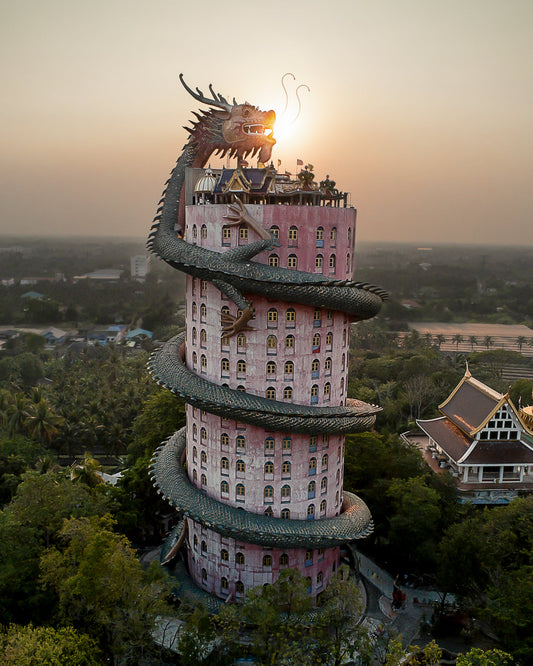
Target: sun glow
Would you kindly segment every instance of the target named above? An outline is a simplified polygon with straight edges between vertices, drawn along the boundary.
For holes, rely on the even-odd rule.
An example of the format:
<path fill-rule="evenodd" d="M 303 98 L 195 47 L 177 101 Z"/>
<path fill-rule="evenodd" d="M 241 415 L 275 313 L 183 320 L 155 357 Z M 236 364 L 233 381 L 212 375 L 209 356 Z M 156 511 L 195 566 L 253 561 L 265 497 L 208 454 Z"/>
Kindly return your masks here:
<path fill-rule="evenodd" d="M 283 116 L 277 116 L 274 128 L 274 137 L 277 142 L 283 141 L 289 138 L 293 132 L 293 121 L 292 123 L 286 114 Z"/>

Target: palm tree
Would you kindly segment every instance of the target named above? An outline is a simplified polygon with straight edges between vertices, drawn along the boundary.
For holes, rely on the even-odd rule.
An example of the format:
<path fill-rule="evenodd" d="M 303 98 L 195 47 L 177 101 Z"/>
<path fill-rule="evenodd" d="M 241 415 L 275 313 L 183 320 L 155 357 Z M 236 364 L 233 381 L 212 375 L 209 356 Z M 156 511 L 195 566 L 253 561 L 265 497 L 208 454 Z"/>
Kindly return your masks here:
<path fill-rule="evenodd" d="M 456 353 L 458 353 L 458 348 L 459 344 L 463 342 L 463 336 L 459 333 L 458 333 L 453 336 L 452 341 L 453 342 L 456 344 Z"/>
<path fill-rule="evenodd" d="M 526 337 L 521 335 L 517 337 L 516 342 L 519 348 L 519 352 L 521 353 L 522 351 L 522 347 L 526 342 Z"/>
<path fill-rule="evenodd" d="M 55 435 L 59 433 L 59 427 L 63 421 L 63 417 L 57 415 L 52 412 L 48 403 L 42 398 L 37 404 L 33 405 L 28 415 L 27 422 L 27 428 L 31 435 L 37 438 L 43 444 L 50 444 Z"/>
<path fill-rule="evenodd" d="M 484 343 L 488 351 L 488 348 L 489 350 L 493 343 L 493 341 L 492 336 L 488 335 L 484 337 Z"/>
<path fill-rule="evenodd" d="M 101 469 L 100 463 L 87 452 L 85 452 L 82 463 L 74 464 L 71 466 L 70 477 L 73 482 L 81 482 L 86 483 L 89 487 L 93 487 L 104 481 L 98 473 Z"/>
<path fill-rule="evenodd" d="M 442 343 L 443 345 L 446 340 L 446 337 L 442 334 L 438 334 L 437 336 L 436 334 L 435 340 L 438 346 L 439 351 L 440 350 Z"/>
<path fill-rule="evenodd" d="M 469 341 L 471 346 L 471 350 L 473 353 L 474 345 L 475 347 L 478 343 L 476 336 L 473 336 L 473 335 L 469 337 Z"/>
<path fill-rule="evenodd" d="M 424 336 L 425 342 L 428 347 L 431 347 L 432 345 L 433 338 L 432 334 L 428 332 Z"/>
<path fill-rule="evenodd" d="M 29 415 L 26 398 L 23 393 L 17 392 L 12 397 L 7 406 L 6 415 L 7 415 L 6 422 L 7 429 L 9 434 L 12 435 L 23 432 L 26 428 Z"/>

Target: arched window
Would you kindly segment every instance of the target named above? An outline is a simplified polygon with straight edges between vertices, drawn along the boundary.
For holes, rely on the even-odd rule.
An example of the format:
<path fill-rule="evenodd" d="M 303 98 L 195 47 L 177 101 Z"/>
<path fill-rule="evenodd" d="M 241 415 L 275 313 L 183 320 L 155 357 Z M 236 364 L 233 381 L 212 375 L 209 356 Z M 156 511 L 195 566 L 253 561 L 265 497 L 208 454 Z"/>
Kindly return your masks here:
<path fill-rule="evenodd" d="M 276 254 L 271 254 L 268 258 L 268 265 L 272 267 L 276 267 L 279 266 L 279 256 Z"/>
<path fill-rule="evenodd" d="M 313 315 L 313 327 L 317 327 L 321 326 L 321 309 L 315 309 Z"/>
<path fill-rule="evenodd" d="M 323 573 L 321 572 L 320 571 L 317 575 L 317 581 L 316 579 L 317 587 L 317 588 L 322 586 L 323 582 Z"/>
<path fill-rule="evenodd" d="M 286 312 L 286 318 L 287 326 L 294 327 L 295 323 L 296 316 L 296 312 L 294 308 L 288 308 Z"/>
<path fill-rule="evenodd" d="M 327 358 L 325 361 L 324 366 L 326 376 L 327 375 L 331 375 L 331 372 L 332 362 L 331 358 Z"/>
<path fill-rule="evenodd" d="M 341 377 L 340 384 L 340 392 L 342 396 L 344 392 L 344 377 Z"/>
<path fill-rule="evenodd" d="M 336 491 L 335 498 L 335 506 L 338 506 L 339 500 L 339 491 Z"/>
<path fill-rule="evenodd" d="M 311 481 L 308 485 L 308 499 L 312 499 L 315 497 L 316 491 L 316 483 L 315 481 Z"/>
<path fill-rule="evenodd" d="M 274 467 L 273 462 L 269 461 L 266 461 L 264 467 L 264 471 L 265 475 L 272 475 L 274 471 Z"/>
<path fill-rule="evenodd" d="M 277 337 L 273 335 L 269 335 L 266 342 L 267 346 L 267 354 L 276 354 L 277 352 Z"/>
<path fill-rule="evenodd" d="M 237 371 L 238 375 L 242 375 L 246 373 L 246 362 L 242 359 L 237 362 Z"/>
<path fill-rule="evenodd" d="M 330 243 L 331 247 L 336 247 L 337 231 L 336 227 L 333 227 L 330 232 Z"/>
<path fill-rule="evenodd" d="M 193 471 L 193 483 L 196 484 L 197 482 L 198 474 L 197 476 L 197 471 L 195 468 Z"/>
<path fill-rule="evenodd" d="M 221 561 L 228 562 L 229 560 L 229 553 L 226 549 L 222 549 L 221 552 Z"/>
<path fill-rule="evenodd" d="M 288 566 L 289 562 L 289 557 L 287 553 L 284 553 L 280 555 L 279 562 L 279 566 Z"/>
<path fill-rule="evenodd" d="M 291 496 L 291 489 L 289 485 L 283 485 L 281 489 L 281 501 L 289 501 Z"/>
<path fill-rule="evenodd" d="M 294 363 L 291 361 L 286 361 L 284 365 L 284 374 L 287 375 L 293 375 L 294 371 Z"/>
<path fill-rule="evenodd" d="M 220 582 L 221 586 L 221 590 L 226 592 L 229 588 L 229 586 L 227 578 L 223 577 L 222 577 Z"/>
<path fill-rule="evenodd" d="M 201 295 L 206 295 L 207 291 L 207 286 L 208 284 L 207 280 L 201 280 L 200 283 L 200 291 Z"/>
<path fill-rule="evenodd" d="M 264 555 L 262 561 L 263 567 L 271 567 L 272 565 L 272 559 L 271 555 L 267 554 L 268 555 Z"/>
<path fill-rule="evenodd" d="M 237 391 L 242 392 L 246 392 L 246 390 L 244 386 L 242 385 L 238 385 L 236 388 Z"/>
<path fill-rule="evenodd" d="M 236 500 L 240 500 L 244 499 L 245 495 L 245 485 L 240 483 L 236 485 Z"/>
<path fill-rule="evenodd" d="M 229 376 L 230 368 L 230 364 L 229 359 L 225 358 L 224 358 L 222 359 L 221 360 L 221 374 L 224 376 Z"/>
<path fill-rule="evenodd" d="M 201 229 L 201 237 L 202 239 L 206 239 L 207 237 L 207 226 L 204 224 L 202 224 Z"/>
<path fill-rule="evenodd" d="M 315 457 L 312 457 L 309 461 L 308 469 L 309 473 L 309 475 L 316 475 L 317 461 Z"/>
<path fill-rule="evenodd" d="M 228 481 L 224 480 L 222 480 L 220 485 L 220 489 L 222 494 L 228 494 L 229 492 L 229 485 Z"/>
<path fill-rule="evenodd" d="M 323 227 L 318 227 L 316 231 L 316 247 L 324 247 L 324 231 Z"/>
<path fill-rule="evenodd" d="M 274 490 L 272 486 L 268 485 L 264 487 L 264 497 L 265 501 L 272 501 Z"/>
<path fill-rule="evenodd" d="M 197 304 L 194 302 L 193 301 L 191 308 L 192 315 L 192 319 L 195 320 L 197 316 Z"/>
<path fill-rule="evenodd" d="M 236 445 L 237 449 L 245 449 L 246 444 L 244 435 L 238 435 L 236 438 Z"/>
<path fill-rule="evenodd" d="M 265 454 L 273 454 L 275 445 L 275 441 L 273 437 L 267 437 L 265 440 Z"/>
<path fill-rule="evenodd" d="M 205 304 L 203 302 L 200 307 L 200 313 L 201 321 L 204 321 L 206 317 L 207 313 L 207 308 Z"/>
<path fill-rule="evenodd" d="M 221 342 L 221 350 L 223 351 L 228 349 L 230 344 L 230 338 L 227 336 L 222 336 L 220 340 Z"/>
<path fill-rule="evenodd" d="M 196 551 L 198 547 L 198 538 L 196 534 L 195 533 L 193 542 L 194 548 Z"/>
<path fill-rule="evenodd" d="M 192 340 L 193 344 L 196 344 L 197 342 L 197 331 L 196 327 L 193 327 L 192 332 Z"/>
<path fill-rule="evenodd" d="M 247 341 L 246 336 L 242 333 L 240 333 L 237 337 L 237 346 L 242 348 L 246 348 L 247 344 Z"/>
<path fill-rule="evenodd" d="M 205 347 L 207 343 L 207 334 L 205 330 L 206 329 L 201 329 L 200 334 L 200 343 L 202 347 Z"/>
<path fill-rule="evenodd" d="M 204 466 L 207 464 L 207 455 L 205 451 L 202 451 L 201 454 L 201 465 Z"/>
<path fill-rule="evenodd" d="M 237 460 L 236 465 L 236 471 L 244 473 L 245 471 L 245 462 L 242 460 Z"/>
<path fill-rule="evenodd" d="M 331 389 L 331 384 L 328 382 L 326 382 L 324 386 L 324 398 L 325 400 L 329 400 L 330 399 Z"/>
<path fill-rule="evenodd" d="M 285 400 L 289 400 L 293 398 L 293 389 L 289 386 L 287 387 L 285 387 L 283 391 L 283 397 Z"/>
<path fill-rule="evenodd" d="M 291 469 L 291 463 L 289 460 L 285 460 L 282 464 L 282 475 L 289 475 L 290 477 Z"/>
<path fill-rule="evenodd" d="M 265 509 L 264 514 L 265 516 L 269 517 L 273 517 L 273 511 L 271 506 L 269 506 Z"/>
<path fill-rule="evenodd" d="M 321 339 L 321 337 L 319 333 L 315 333 L 313 336 L 312 343 L 312 351 L 316 353 L 320 351 Z"/>
<path fill-rule="evenodd" d="M 287 335 L 285 339 L 285 348 L 288 349 L 293 349 L 295 345 L 295 337 L 292 335 Z"/>
<path fill-rule="evenodd" d="M 327 491 L 327 486 L 328 484 L 327 477 L 323 477 L 321 481 L 321 494 L 326 493 Z"/>
<path fill-rule="evenodd" d="M 201 372 L 204 372 L 204 374 L 207 370 L 207 359 L 206 355 L 202 354 L 201 357 Z"/>
<path fill-rule="evenodd" d="M 346 329 L 344 329 L 343 332 L 343 347 L 347 346 L 346 345 L 347 337 Z"/>
<path fill-rule="evenodd" d="M 351 228 L 352 227 L 348 228 L 347 234 L 348 240 L 348 245 L 350 245 L 351 241 Z"/>
<path fill-rule="evenodd" d="M 278 226 L 274 225 L 271 227 L 270 228 L 270 232 L 273 238 L 278 239 L 279 239 L 279 237 L 280 231 Z"/>
<path fill-rule="evenodd" d="M 307 519 L 314 519 L 315 513 L 315 508 L 314 504 L 310 504 L 307 509 Z"/>
<path fill-rule="evenodd" d="M 285 519 L 286 520 L 290 519 L 290 510 L 286 508 L 283 508 L 280 514 L 281 519 Z"/>
<path fill-rule="evenodd" d="M 313 551 L 311 550 L 307 550 L 305 554 L 305 566 L 311 566 L 313 563 Z"/>
<path fill-rule="evenodd" d="M 222 433 L 221 436 L 220 443 L 221 441 L 221 449 L 224 450 L 229 446 L 229 437 L 226 433 Z"/>
<path fill-rule="evenodd" d="M 309 451 L 312 452 L 316 451 L 317 447 L 317 439 L 316 435 L 311 435 L 309 439 Z"/>
<path fill-rule="evenodd" d="M 205 428 L 203 426 L 200 430 L 200 443 L 204 444 L 206 442 L 207 436 L 207 432 Z"/>
<path fill-rule="evenodd" d="M 201 571 L 202 579 L 202 584 L 207 584 L 207 572 L 205 568 L 202 568 L 202 573 Z"/>
<path fill-rule="evenodd" d="M 195 350 L 192 355 L 193 363 L 193 367 L 196 367 L 197 363 L 197 354 Z"/>
<path fill-rule="evenodd" d="M 323 265 L 323 255 L 321 254 L 317 254 L 315 258 L 315 270 L 316 268 L 319 272 L 322 269 Z"/>
<path fill-rule="evenodd" d="M 243 553 L 241 552 L 237 552 L 235 556 L 235 560 L 236 564 L 243 565 L 244 565 L 245 561 L 245 558 Z"/>
<path fill-rule="evenodd" d="M 331 351 L 332 346 L 333 342 L 333 334 L 331 331 L 327 333 L 326 338 L 326 349 L 330 351 Z"/>
<path fill-rule="evenodd" d="M 322 470 L 327 470 L 328 468 L 328 454 L 324 454 L 322 457 Z"/>
<path fill-rule="evenodd" d="M 272 376 L 276 374 L 276 363 L 273 361 L 268 361 L 266 365 L 266 373 L 268 376 Z"/>
<path fill-rule="evenodd" d="M 195 446 L 193 446 L 193 462 L 196 462 L 197 458 L 197 447 Z"/>
<path fill-rule="evenodd" d="M 311 388 L 310 395 L 311 403 L 318 403 L 318 385 L 314 384 Z"/>
<path fill-rule="evenodd" d="M 276 393 L 275 388 L 271 387 L 268 387 L 266 391 L 266 398 L 269 399 L 275 400 L 276 398 Z"/>
<path fill-rule="evenodd" d="M 347 253 L 346 262 L 346 271 L 348 274 L 351 270 L 351 258 L 350 253 Z"/>
<path fill-rule="evenodd" d="M 198 234 L 197 230 L 197 226 L 195 225 L 194 224 L 192 229 L 193 233 L 193 238 L 196 239 Z"/>
<path fill-rule="evenodd" d="M 242 581 L 236 581 L 235 586 L 236 595 L 243 595 L 245 590 L 244 585 Z"/>
<path fill-rule="evenodd" d="M 269 328 L 273 328 L 277 327 L 278 317 L 278 313 L 276 309 L 272 308 L 268 310 L 267 315 L 267 325 Z"/>
<path fill-rule="evenodd" d="M 207 485 L 207 479 L 205 474 L 202 474 L 201 477 L 201 486 L 203 487 Z"/>
<path fill-rule="evenodd" d="M 290 254 L 288 257 L 287 264 L 288 268 L 291 268 L 296 269 L 297 267 L 297 256 L 294 254 Z"/>
<path fill-rule="evenodd" d="M 318 379 L 320 374 L 320 362 L 317 358 L 312 361 L 311 373 L 311 377 L 314 379 Z"/>
<path fill-rule="evenodd" d="M 282 452 L 283 454 L 287 454 L 291 452 L 292 441 L 290 437 L 284 437 L 282 441 Z"/>
<path fill-rule="evenodd" d="M 298 245 L 297 240 L 298 242 L 298 228 L 294 225 L 289 228 L 288 233 L 288 246 L 290 247 L 294 247 Z"/>
<path fill-rule="evenodd" d="M 322 500 L 320 504 L 320 513 L 323 514 L 326 512 L 326 500 Z"/>
<path fill-rule="evenodd" d="M 203 540 L 202 539 L 201 546 L 201 553 L 202 555 L 206 555 L 207 553 L 207 545 L 205 541 Z"/>

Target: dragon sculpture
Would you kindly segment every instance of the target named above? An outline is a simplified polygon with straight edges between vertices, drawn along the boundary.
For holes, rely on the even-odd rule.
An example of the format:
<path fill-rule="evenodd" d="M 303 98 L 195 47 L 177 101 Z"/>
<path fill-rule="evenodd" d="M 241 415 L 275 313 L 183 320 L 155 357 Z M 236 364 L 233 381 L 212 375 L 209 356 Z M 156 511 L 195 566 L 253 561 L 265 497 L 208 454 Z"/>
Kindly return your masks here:
<path fill-rule="evenodd" d="M 210 86 L 211 98 L 206 97 L 197 87 L 196 92 L 189 88 L 180 73 L 181 83 L 196 100 L 212 107 L 207 111 L 195 114 L 197 120 L 188 131 L 190 136 L 166 184 L 147 244 L 148 248 L 171 266 L 194 277 L 209 281 L 236 304 L 243 314 L 235 318 L 230 315 L 221 318 L 221 334 L 229 337 L 247 328 L 254 315 L 253 295 L 343 312 L 355 322 L 376 315 L 386 295 L 384 291 L 367 283 L 333 279 L 326 276 L 250 261 L 258 254 L 279 244 L 276 239 L 257 222 L 239 200 L 230 205 L 226 217 L 229 225 L 244 224 L 256 231 L 261 240 L 220 253 L 187 242 L 182 238 L 185 228 L 185 172 L 188 167 L 204 167 L 212 154 L 242 158 L 255 154 L 263 164 L 270 159 L 275 140 L 273 136 L 274 111 L 262 111 L 249 104 L 230 103 Z M 255 543 L 278 545 L 325 547 L 364 536 L 372 530 L 371 518 L 367 508 L 358 498 L 345 491 L 343 517 L 315 521 L 279 520 L 248 513 L 221 503 L 192 486 L 182 468 L 185 452 L 185 430 L 176 433 L 155 452 L 152 463 L 152 476 L 161 493 L 187 516 L 217 532 Z M 268 431 L 336 434 L 366 430 L 372 425 L 379 408 L 356 400 L 347 400 L 346 405 L 333 407 L 290 404 L 253 395 L 209 382 L 187 368 L 184 357 L 185 335 L 181 334 L 171 339 L 151 356 L 149 369 L 156 382 L 183 398 L 187 402 L 210 413 L 261 427 Z"/>

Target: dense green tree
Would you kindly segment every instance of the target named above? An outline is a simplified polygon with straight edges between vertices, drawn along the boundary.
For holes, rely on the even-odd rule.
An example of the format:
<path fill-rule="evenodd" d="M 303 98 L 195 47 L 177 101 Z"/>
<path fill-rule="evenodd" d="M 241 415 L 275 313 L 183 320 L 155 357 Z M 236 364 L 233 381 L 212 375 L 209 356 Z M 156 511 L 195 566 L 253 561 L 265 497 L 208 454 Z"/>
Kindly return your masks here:
<path fill-rule="evenodd" d="M 43 474 L 33 471 L 25 472 L 12 500 L 0 513 L 0 593 L 0 616 L 4 621 L 23 622 L 31 621 L 39 623 L 49 617 L 55 606 L 55 597 L 42 589 L 38 582 L 39 560 L 47 548 L 54 543 L 65 518 L 104 513 L 109 505 L 104 493 L 94 491 L 83 485 L 76 485 L 66 478 L 64 472 L 51 471 Z"/>
<path fill-rule="evenodd" d="M 47 550 L 41 558 L 42 581 L 58 594 L 60 618 L 68 624 L 89 634 L 98 640 L 103 649 L 111 652 L 116 663 L 138 663 L 149 653 L 153 645 L 151 633 L 154 628 L 157 616 L 168 611 L 164 599 L 169 590 L 166 578 L 145 573 L 127 539 L 113 531 L 113 521 L 110 516 L 93 516 L 86 518 L 71 518 L 65 522 L 59 534 L 60 540 L 57 545 Z"/>
<path fill-rule="evenodd" d="M 466 653 L 457 655 L 456 666 L 511 666 L 514 662 L 514 660 L 510 654 L 498 649 L 492 649 L 484 650 L 480 648 L 473 647 Z"/>
<path fill-rule="evenodd" d="M 42 626 L 35 627 L 31 625 L 21 626 L 12 624 L 0 634 L 0 659 L 3 664 L 12 664 L 16 666 L 33 666 L 40 664 L 52 666 L 103 666 L 105 661 L 96 641 L 85 634 L 79 632 L 71 627 L 57 628 Z"/>

